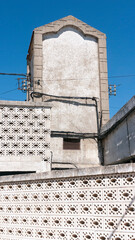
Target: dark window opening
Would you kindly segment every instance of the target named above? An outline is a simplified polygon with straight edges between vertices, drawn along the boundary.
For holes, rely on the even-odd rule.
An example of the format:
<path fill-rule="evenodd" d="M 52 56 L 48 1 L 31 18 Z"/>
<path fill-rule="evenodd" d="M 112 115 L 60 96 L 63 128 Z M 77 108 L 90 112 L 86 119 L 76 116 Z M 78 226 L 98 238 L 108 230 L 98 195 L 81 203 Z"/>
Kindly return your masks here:
<path fill-rule="evenodd" d="M 80 139 L 70 138 L 63 138 L 63 149 L 68 150 L 80 150 Z"/>

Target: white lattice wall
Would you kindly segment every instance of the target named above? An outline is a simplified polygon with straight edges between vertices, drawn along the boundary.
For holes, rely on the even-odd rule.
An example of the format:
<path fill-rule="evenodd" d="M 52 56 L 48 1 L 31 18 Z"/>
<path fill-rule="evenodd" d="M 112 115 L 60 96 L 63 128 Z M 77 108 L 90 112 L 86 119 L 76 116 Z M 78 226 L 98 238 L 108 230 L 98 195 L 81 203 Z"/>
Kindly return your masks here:
<path fill-rule="evenodd" d="M 7 178 L 7 183 L 2 183 L 2 179 L 0 186 L 0 240 L 8 240 L 31 239 L 36 240 L 40 239 L 49 240 L 85 240 L 89 239 L 96 240 L 135 240 L 135 204 L 134 200 L 135 196 L 135 172 L 120 173 L 102 174 L 92 175 L 88 175 L 88 169 L 86 172 L 75 177 L 57 178 L 54 173 L 55 179 L 43 176 L 41 180 L 33 180 L 40 177 L 36 174 L 31 177 L 24 177 L 25 181 L 18 181 L 19 178 L 11 182 Z M 73 169 L 69 175 L 75 175 Z M 61 172 L 56 174 L 60 176 Z M 91 172 L 94 172 L 92 168 Z M 107 168 L 105 168 L 105 173 Z"/>
<path fill-rule="evenodd" d="M 50 166 L 50 108 L 42 104 L 38 104 L 18 102 L 0 102 L 0 167 L 1 171 L 28 171 L 32 170 L 41 171 L 45 169 Z M 9 165 L 6 165 L 8 161 Z"/>

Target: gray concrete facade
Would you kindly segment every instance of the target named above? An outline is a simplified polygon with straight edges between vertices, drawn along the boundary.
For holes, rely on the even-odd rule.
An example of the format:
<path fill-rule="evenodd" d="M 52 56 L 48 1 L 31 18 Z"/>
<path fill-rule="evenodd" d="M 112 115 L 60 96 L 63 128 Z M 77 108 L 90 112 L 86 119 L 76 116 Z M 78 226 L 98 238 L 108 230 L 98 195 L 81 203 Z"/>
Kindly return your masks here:
<path fill-rule="evenodd" d="M 35 92 L 38 91 L 42 92 L 42 81 L 43 73 L 42 74 L 43 66 L 43 37 L 45 34 L 56 33 L 62 29 L 63 28 L 69 26 L 79 30 L 85 36 L 90 36 L 96 38 L 98 42 L 98 51 L 99 65 L 100 91 L 101 99 L 100 104 L 100 108 L 102 112 L 102 120 L 103 120 L 102 124 L 104 125 L 109 119 L 109 113 L 108 92 L 108 76 L 107 65 L 106 44 L 106 35 L 103 33 L 83 22 L 76 18 L 72 16 L 68 16 L 59 20 L 34 29 L 32 35 L 30 44 L 27 57 L 28 71 L 32 74 L 33 78 L 33 87 Z M 39 87 L 36 81 L 40 79 L 41 83 Z M 30 68 L 30 64 L 32 65 Z"/>
<path fill-rule="evenodd" d="M 109 119 L 108 88 L 107 68 L 106 45 L 106 35 L 77 19 L 72 16 L 69 16 L 52 23 L 34 29 L 32 36 L 27 58 L 28 71 L 31 75 L 31 80 L 33 87 L 32 91 L 47 94 L 37 97 L 33 94 L 33 101 L 38 101 L 51 102 L 53 106 L 52 110 L 51 129 L 51 147 L 53 154 L 53 167 L 60 168 L 69 166 L 74 167 L 72 163 L 79 167 L 83 167 L 100 164 L 100 156 L 97 141 L 95 137 L 98 133 L 97 121 L 102 118 L 102 125 L 106 123 Z M 70 139 L 80 139 L 80 149 L 76 150 L 63 150 L 64 139 Z M 95 98 L 97 101 L 97 109 L 96 106 Z M 65 163 L 63 166 L 59 163 Z M 99 119 L 97 120 L 97 112 Z"/>
<path fill-rule="evenodd" d="M 115 115 L 107 124 L 102 127 L 101 131 L 101 135 L 104 151 L 103 149 L 104 155 L 104 164 L 106 165 L 120 163 L 132 161 L 135 161 L 135 96 L 133 96 Z"/>

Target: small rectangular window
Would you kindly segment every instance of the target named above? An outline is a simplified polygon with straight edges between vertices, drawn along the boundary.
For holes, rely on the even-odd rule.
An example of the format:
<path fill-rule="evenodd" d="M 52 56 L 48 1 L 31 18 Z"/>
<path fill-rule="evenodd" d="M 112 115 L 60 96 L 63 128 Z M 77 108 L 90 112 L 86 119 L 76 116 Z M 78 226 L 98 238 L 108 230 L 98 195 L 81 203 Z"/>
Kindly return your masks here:
<path fill-rule="evenodd" d="M 68 150 L 80 150 L 80 139 L 70 138 L 63 138 L 63 149 Z"/>

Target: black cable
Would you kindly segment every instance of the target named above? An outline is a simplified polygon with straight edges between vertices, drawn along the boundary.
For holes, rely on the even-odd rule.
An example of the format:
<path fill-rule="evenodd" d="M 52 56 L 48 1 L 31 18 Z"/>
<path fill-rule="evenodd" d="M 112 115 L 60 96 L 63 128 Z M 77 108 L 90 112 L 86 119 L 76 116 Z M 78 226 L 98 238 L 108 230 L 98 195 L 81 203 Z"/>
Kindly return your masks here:
<path fill-rule="evenodd" d="M 26 74 L 18 73 L 0 73 L 0 75 L 5 75 L 18 76 L 26 76 Z"/>
<path fill-rule="evenodd" d="M 11 76 L 9 75 L 14 76 L 25 76 L 26 78 L 27 74 L 19 73 L 0 73 L 0 75 L 7 75 Z M 134 77 L 135 75 L 135 74 L 131 75 L 124 75 L 112 76 L 108 76 L 108 78 L 119 78 Z M 81 80 L 78 78 L 79 79 L 74 79 L 70 78 L 72 79 L 55 79 L 55 82 L 56 81 L 63 80 L 61 81 L 66 80 L 72 80 L 76 81 L 77 80 Z M 53 81 L 54 79 L 50 80 L 52 79 L 48 80 L 47 79 L 43 81 Z M 80 78 L 83 79 L 90 79 L 88 78 Z"/>
<path fill-rule="evenodd" d="M 56 98 L 71 99 L 85 99 L 83 100 L 87 99 L 90 99 L 96 101 L 94 100 L 98 98 L 94 97 L 76 97 L 62 96 L 53 95 L 39 92 L 32 92 L 31 94 L 31 98 L 36 97 L 34 98 L 39 98 L 43 96 L 55 97 Z"/>

